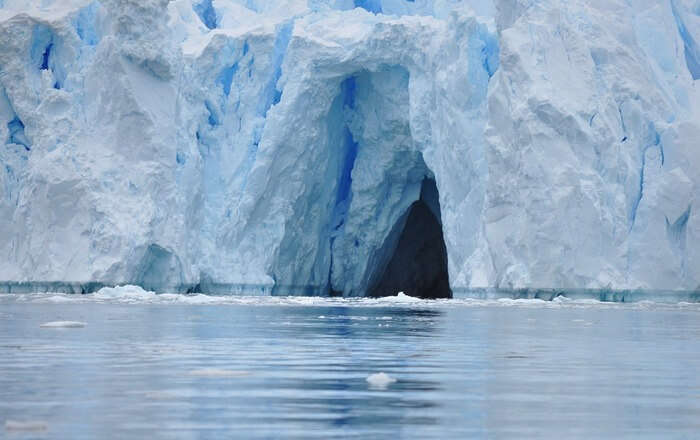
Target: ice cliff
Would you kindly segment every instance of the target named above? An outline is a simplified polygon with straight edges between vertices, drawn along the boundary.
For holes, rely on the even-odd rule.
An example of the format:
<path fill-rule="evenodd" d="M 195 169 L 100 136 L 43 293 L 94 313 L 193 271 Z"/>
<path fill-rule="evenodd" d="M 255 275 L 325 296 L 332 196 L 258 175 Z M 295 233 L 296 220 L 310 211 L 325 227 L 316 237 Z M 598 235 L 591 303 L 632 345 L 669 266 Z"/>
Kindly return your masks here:
<path fill-rule="evenodd" d="M 272 293 L 379 294 L 401 282 L 455 290 L 479 287 L 525 287 L 695 290 L 700 284 L 700 8 L 698 0 L 35 0 L 0 0 L 0 282 L 131 283 L 158 290 L 210 290 L 222 285 L 255 286 Z M 450 280 L 430 278 L 442 269 Z"/>

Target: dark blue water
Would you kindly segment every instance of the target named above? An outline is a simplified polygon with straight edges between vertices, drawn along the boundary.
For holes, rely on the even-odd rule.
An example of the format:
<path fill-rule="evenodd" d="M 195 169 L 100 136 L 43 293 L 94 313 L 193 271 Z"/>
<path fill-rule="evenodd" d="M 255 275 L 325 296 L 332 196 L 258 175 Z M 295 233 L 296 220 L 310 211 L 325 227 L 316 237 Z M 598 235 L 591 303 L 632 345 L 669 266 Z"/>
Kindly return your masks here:
<path fill-rule="evenodd" d="M 0 437 L 69 439 L 316 438 L 646 438 L 683 439 L 700 437 L 700 305 L 611 305 L 591 302 L 491 301 L 392 302 L 255 298 L 239 299 L 176 296 L 99 300 L 89 296 L 0 295 Z M 398 380 L 384 387 L 371 385 L 365 378 L 381 371 Z M 66 320 L 85 322 L 83 328 L 40 328 L 41 323 Z"/>

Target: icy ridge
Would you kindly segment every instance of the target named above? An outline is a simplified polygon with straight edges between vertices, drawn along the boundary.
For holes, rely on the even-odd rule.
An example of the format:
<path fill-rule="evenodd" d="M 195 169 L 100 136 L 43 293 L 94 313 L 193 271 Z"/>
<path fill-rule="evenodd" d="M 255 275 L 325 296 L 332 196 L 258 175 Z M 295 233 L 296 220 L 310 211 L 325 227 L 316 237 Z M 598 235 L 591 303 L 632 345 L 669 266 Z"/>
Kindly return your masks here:
<path fill-rule="evenodd" d="M 0 280 L 11 282 L 131 283 L 155 291 L 210 290 L 222 285 L 256 285 L 274 293 L 364 294 L 392 253 L 408 208 L 418 199 L 424 179 L 434 179 L 439 192 L 439 211 L 447 252 L 450 283 L 454 290 L 483 287 L 698 290 L 700 279 L 700 220 L 695 212 L 700 176 L 700 100 L 697 89 L 700 31 L 699 7 L 690 0 L 595 3 L 579 0 L 282 0 L 278 1 L 234 0 L 5 0 L 0 3 L 0 240 Z"/>

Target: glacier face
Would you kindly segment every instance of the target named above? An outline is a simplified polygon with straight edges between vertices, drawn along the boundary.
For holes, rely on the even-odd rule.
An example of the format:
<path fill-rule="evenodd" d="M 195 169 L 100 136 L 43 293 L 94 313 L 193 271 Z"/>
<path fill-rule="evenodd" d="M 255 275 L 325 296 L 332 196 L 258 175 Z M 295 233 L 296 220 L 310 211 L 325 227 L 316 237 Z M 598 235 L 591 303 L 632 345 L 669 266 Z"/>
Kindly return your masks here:
<path fill-rule="evenodd" d="M 376 285 L 400 244 L 400 234 L 427 181 L 434 182 L 438 192 L 426 205 L 441 225 L 451 288 L 525 287 L 695 290 L 700 284 L 700 222 L 695 212 L 700 180 L 700 3 L 692 0 L 589 1 L 537 0 L 48 0 L 0 0 L 0 141 L 0 280 L 130 283 L 158 290 L 214 289 L 218 285 L 256 285 L 275 293 L 363 294 Z"/>

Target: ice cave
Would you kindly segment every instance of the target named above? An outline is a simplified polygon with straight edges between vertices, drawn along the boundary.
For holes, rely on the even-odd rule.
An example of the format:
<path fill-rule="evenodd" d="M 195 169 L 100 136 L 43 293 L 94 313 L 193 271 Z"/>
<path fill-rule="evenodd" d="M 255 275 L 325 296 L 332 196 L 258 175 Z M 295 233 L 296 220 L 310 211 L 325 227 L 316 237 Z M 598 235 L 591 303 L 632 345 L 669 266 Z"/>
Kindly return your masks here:
<path fill-rule="evenodd" d="M 411 205 L 409 209 L 395 224 L 380 251 L 380 258 L 367 293 L 372 297 L 392 296 L 399 292 L 415 297 L 434 299 L 439 298 L 448 298 L 452 296 L 449 284 L 449 277 L 447 267 L 447 254 L 443 236 L 438 194 L 434 179 L 426 178 L 422 184 L 420 198 Z"/>
<path fill-rule="evenodd" d="M 428 298 L 450 297 L 447 269 L 447 256 L 442 229 L 438 190 L 435 178 L 413 141 L 409 120 L 409 72 L 401 66 L 384 65 L 374 71 L 364 70 L 332 79 L 336 92 L 322 116 L 320 126 L 324 134 L 316 137 L 308 149 L 314 157 L 307 159 L 316 165 L 313 182 L 303 187 L 296 200 L 295 213 L 285 225 L 285 235 L 280 246 L 274 268 L 275 292 L 302 290 L 315 294 L 353 296 L 389 296 L 401 291 Z"/>

